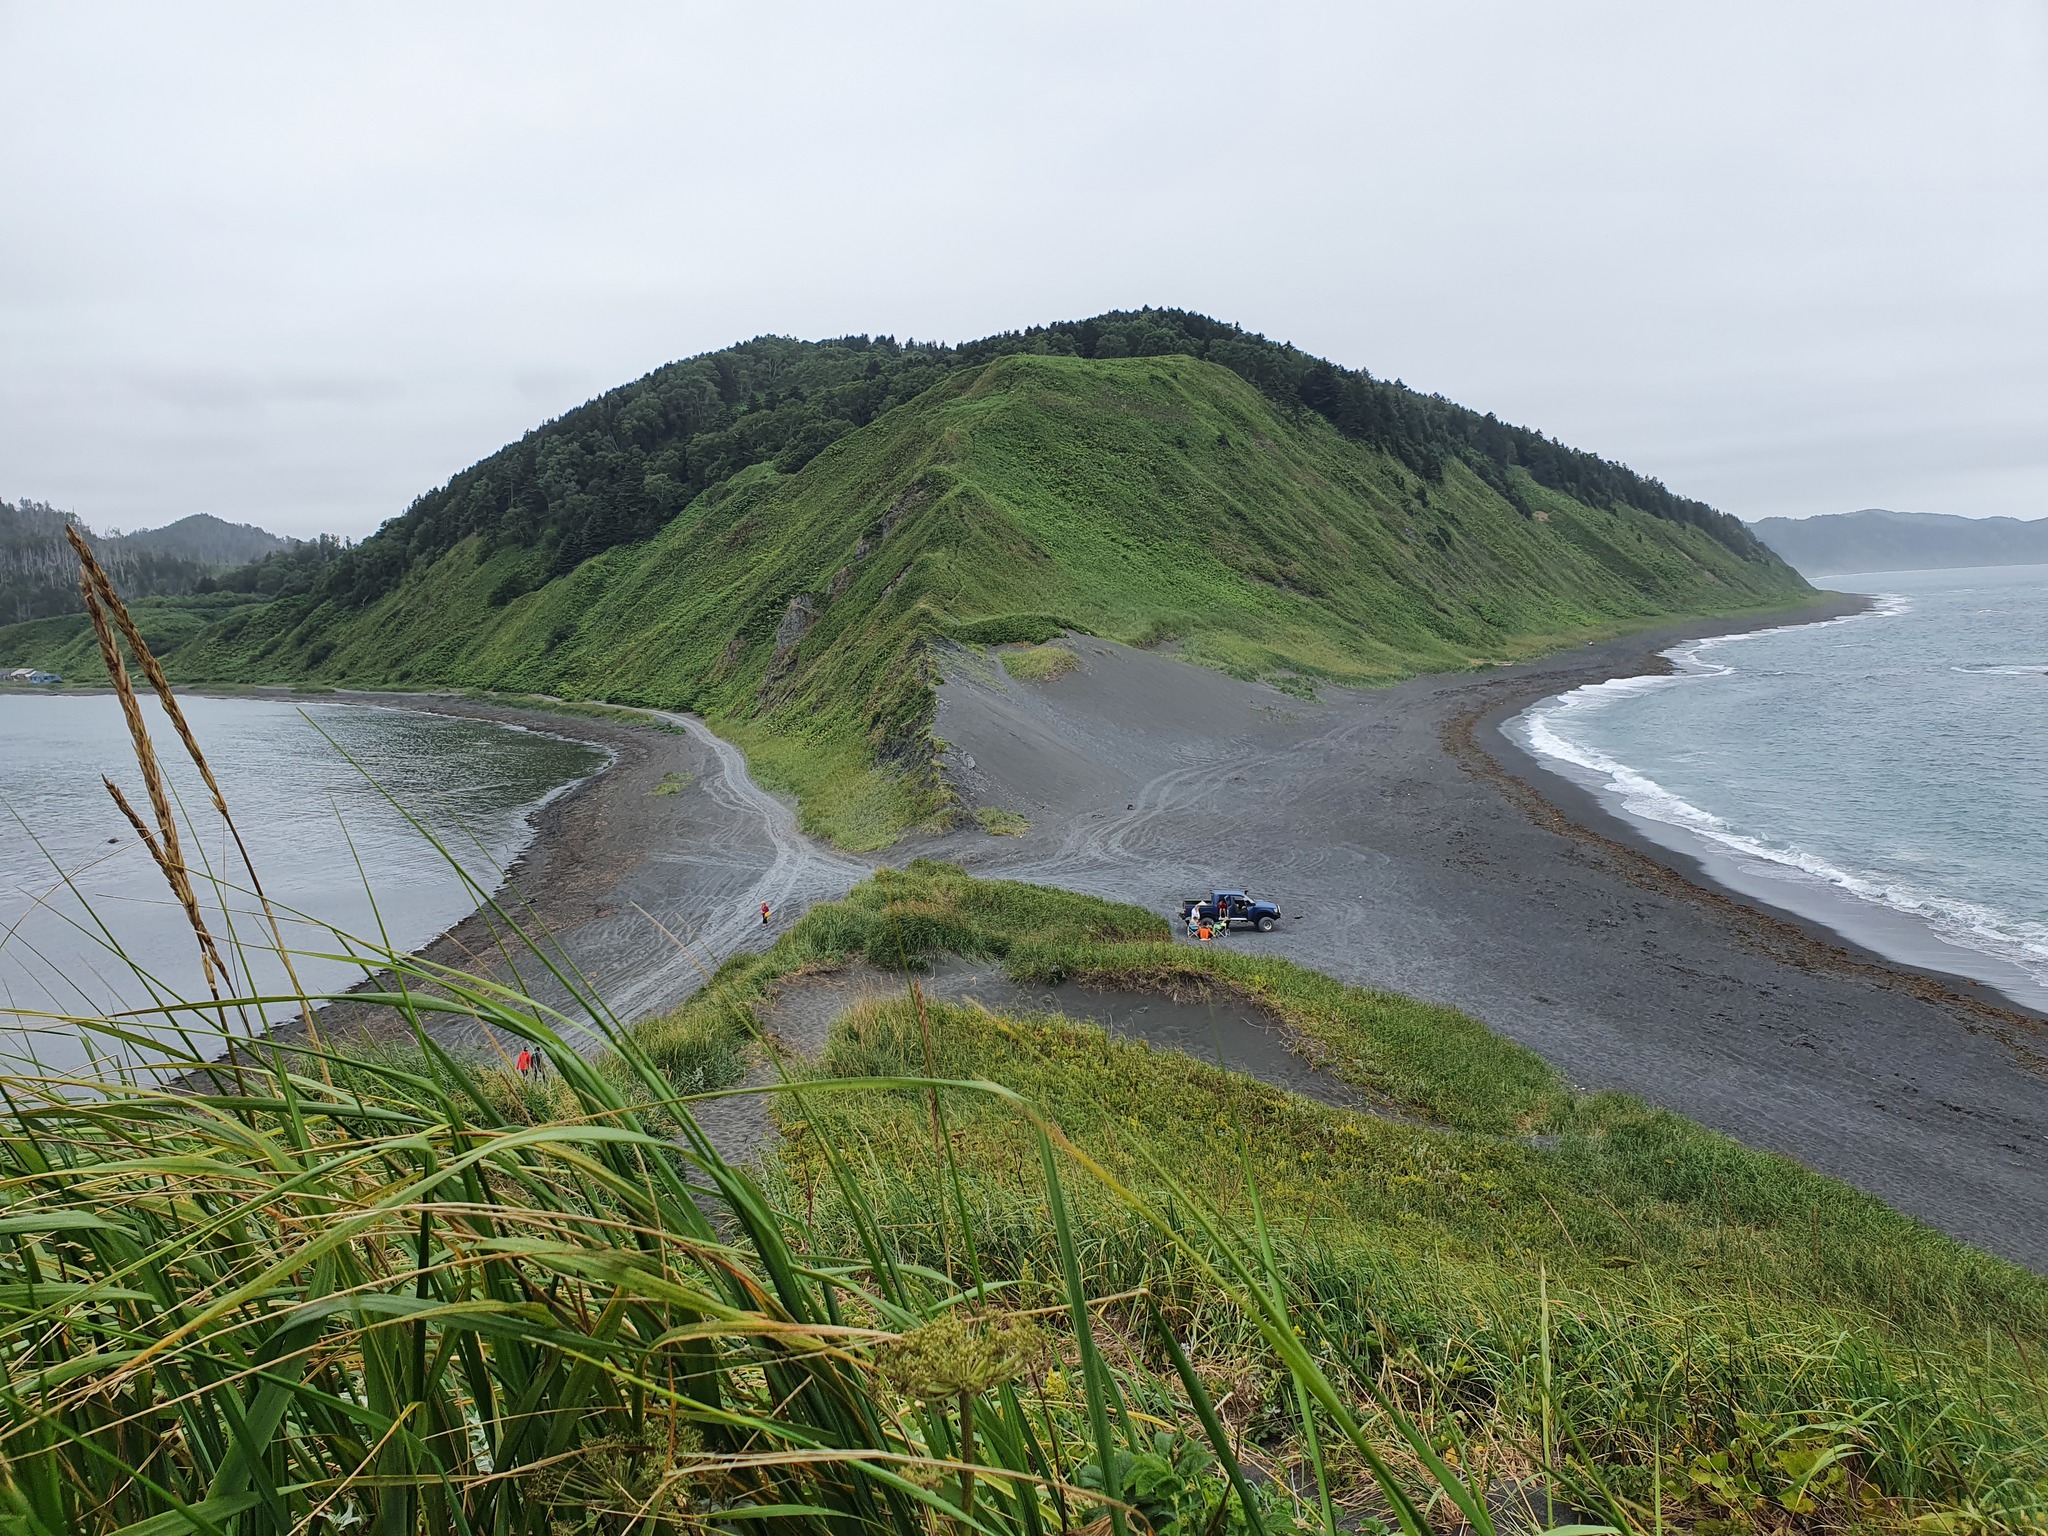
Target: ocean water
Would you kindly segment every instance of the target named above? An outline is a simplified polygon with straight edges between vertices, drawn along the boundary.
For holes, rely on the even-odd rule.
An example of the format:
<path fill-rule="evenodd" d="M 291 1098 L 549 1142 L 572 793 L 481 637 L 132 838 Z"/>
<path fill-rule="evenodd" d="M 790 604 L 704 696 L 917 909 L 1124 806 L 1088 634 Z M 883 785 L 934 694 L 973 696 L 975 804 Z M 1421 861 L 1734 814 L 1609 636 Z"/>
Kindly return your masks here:
<path fill-rule="evenodd" d="M 477 898 L 406 814 L 428 827 L 484 890 L 491 890 L 530 839 L 530 817 L 547 800 L 603 765 L 605 754 L 585 743 L 481 721 L 346 704 L 192 697 L 181 701 L 221 784 L 273 906 L 369 939 L 413 949 L 474 910 Z M 146 1010 L 161 997 L 206 998 L 194 935 L 156 868 L 99 780 L 104 772 L 148 820 L 150 814 L 118 704 L 111 696 L 46 696 L 0 693 L 0 1070 L 27 1055 L 56 1068 L 111 1067 L 112 1047 L 56 1018 L 141 1009 L 140 1024 L 161 1033 L 167 1020 Z M 152 699 L 143 705 L 181 808 L 187 863 L 218 878 L 196 882 L 210 928 L 260 939 L 268 934 L 226 829 L 167 722 Z M 312 991 L 339 989 L 360 979 L 360 968 L 303 952 L 293 962 L 302 984 Z M 335 951 L 335 938 L 314 923 L 287 919 L 285 939 L 294 951 Z M 237 987 L 272 996 L 289 990 L 281 964 L 272 958 L 259 961 Z M 276 1020 L 297 1012 L 282 1002 L 258 1013 Z"/>
<path fill-rule="evenodd" d="M 1551 766 L 1587 785 L 1654 839 L 1697 858 L 1722 882 L 1824 924 L 1894 959 L 1983 981 L 2032 1008 L 2048 1006 L 2048 566 L 1829 577 L 1824 585 L 1874 596 L 1865 615 L 1688 643 L 1668 650 L 1672 675 L 1611 680 L 1543 701 L 1507 724 L 1508 734 Z"/>

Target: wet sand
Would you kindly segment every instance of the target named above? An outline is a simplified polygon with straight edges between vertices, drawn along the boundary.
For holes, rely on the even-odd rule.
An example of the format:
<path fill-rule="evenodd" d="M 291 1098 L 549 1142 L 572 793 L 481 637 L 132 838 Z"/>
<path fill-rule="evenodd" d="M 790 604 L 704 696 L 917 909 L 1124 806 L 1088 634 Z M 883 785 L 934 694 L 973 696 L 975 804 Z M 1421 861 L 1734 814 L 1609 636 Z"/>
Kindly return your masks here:
<path fill-rule="evenodd" d="M 505 706 L 456 696 L 342 692 L 331 699 L 502 721 L 592 743 L 614 754 L 611 765 L 544 807 L 534 819 L 534 836 L 495 894 L 496 905 L 536 939 L 555 967 L 625 1024 L 676 1007 L 730 954 L 766 947 L 816 900 L 843 895 L 872 865 L 814 845 L 797 831 L 794 811 L 750 781 L 740 752 L 693 719 L 650 712 L 645 723 Z M 515 974 L 531 994 L 569 1014 L 583 1012 L 530 948 L 508 937 L 505 920 L 481 909 L 418 952 L 432 963 L 508 981 Z M 400 1022 L 386 1009 L 340 1003 L 319 1010 L 322 1030 L 390 1037 Z M 488 1031 L 437 1020 L 436 1037 L 457 1050 L 496 1052 L 503 1047 Z M 593 1032 L 569 1030 L 568 1039 L 586 1052 L 600 1043 Z M 762 902 L 771 904 L 771 924 L 759 922 Z"/>
<path fill-rule="evenodd" d="M 1573 784 L 1527 758 L 1496 727 L 1535 699 L 1598 679 L 1666 668 L 1657 652 L 1682 639 L 1763 626 L 1764 616 L 1645 633 L 1486 673 L 1420 678 L 1381 692 L 1330 695 L 1318 705 L 1088 638 L 1073 642 L 1084 668 L 1045 685 L 1019 684 L 975 656 L 957 658 L 935 728 L 968 801 L 1024 813 L 1035 825 L 1018 840 L 960 832 L 917 848 L 987 874 L 1043 881 L 1170 911 L 1177 897 L 1224 883 L 1276 899 L 1287 915 L 1273 935 L 1232 934 L 1229 944 L 1268 948 L 1339 977 L 1455 1005 L 1543 1054 L 1583 1090 L 1621 1089 L 1846 1180 L 1955 1235 L 2038 1269 L 2048 1269 L 2048 1032 L 2042 1019 L 1967 981 L 1895 965 L 1816 926 L 1716 889 L 1699 863 L 1647 841 Z M 1861 600 L 1845 599 L 1795 616 L 1823 618 Z"/>

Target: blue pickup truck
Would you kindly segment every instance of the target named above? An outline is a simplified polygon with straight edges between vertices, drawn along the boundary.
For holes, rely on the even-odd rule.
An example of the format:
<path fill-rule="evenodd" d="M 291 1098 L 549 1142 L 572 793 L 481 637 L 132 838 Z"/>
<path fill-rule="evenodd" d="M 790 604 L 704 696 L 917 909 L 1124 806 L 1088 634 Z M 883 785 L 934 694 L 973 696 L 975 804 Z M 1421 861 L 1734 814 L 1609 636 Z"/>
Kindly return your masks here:
<path fill-rule="evenodd" d="M 1253 928 L 1261 932 L 1272 932 L 1282 914 L 1276 903 L 1253 899 L 1242 891 L 1216 890 L 1208 896 L 1183 899 L 1180 908 L 1180 920 L 1186 927 L 1203 922 L 1227 928 Z"/>

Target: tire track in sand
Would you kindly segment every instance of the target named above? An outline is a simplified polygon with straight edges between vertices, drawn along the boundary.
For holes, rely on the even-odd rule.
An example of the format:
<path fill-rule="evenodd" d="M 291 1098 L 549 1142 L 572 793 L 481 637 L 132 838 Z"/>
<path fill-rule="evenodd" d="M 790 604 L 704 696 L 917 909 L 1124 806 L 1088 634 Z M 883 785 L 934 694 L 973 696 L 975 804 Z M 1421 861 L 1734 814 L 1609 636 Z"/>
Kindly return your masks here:
<path fill-rule="evenodd" d="M 716 771 L 703 781 L 704 792 L 726 815 L 727 826 L 711 841 L 737 867 L 762 866 L 760 843 L 773 851 L 758 875 L 744 887 L 719 891 L 714 916 L 674 936 L 682 946 L 663 944 L 663 952 L 608 988 L 607 1004 L 623 1021 L 635 1018 L 651 999 L 679 998 L 736 952 L 765 949 L 787 926 L 760 924 L 759 907 L 765 901 L 778 916 L 797 917 L 814 902 L 839 898 L 873 870 L 867 862 L 820 847 L 800 831 L 793 810 L 751 780 L 742 751 L 715 734 L 700 718 L 675 712 L 644 709 L 645 716 L 686 733 L 708 753 Z"/>
<path fill-rule="evenodd" d="M 1062 883 L 1071 881 L 1083 867 L 1097 869 L 1121 866 L 1134 856 L 1129 839 L 1171 811 L 1183 811 L 1214 792 L 1210 785 L 1218 757 L 1213 757 L 1154 776 L 1136 793 L 1131 809 L 1099 820 L 1077 819 L 1070 824 L 1057 851 L 1013 863 L 1003 860 L 990 868 L 1004 878 Z"/>

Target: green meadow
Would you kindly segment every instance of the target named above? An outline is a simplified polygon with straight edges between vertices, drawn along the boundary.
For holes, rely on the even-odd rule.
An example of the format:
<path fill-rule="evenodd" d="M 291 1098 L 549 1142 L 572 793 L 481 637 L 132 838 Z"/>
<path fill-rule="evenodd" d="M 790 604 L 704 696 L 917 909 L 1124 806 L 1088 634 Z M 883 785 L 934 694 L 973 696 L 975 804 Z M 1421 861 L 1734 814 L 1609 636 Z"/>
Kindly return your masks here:
<path fill-rule="evenodd" d="M 316 1530 L 662 1533 L 705 1530 L 1262 1533 L 1524 1529 L 1590 1523 L 1622 1531 L 2039 1530 L 2048 1506 L 2048 1412 L 2036 1366 L 2048 1335 L 2048 1286 L 1802 1169 L 1621 1097 L 1573 1095 L 1541 1061 L 1451 1010 L 1350 987 L 1259 953 L 1176 945 L 1151 913 L 919 863 L 814 909 L 767 953 L 729 961 L 682 1010 L 626 1029 L 565 974 L 571 1011 L 354 941 L 412 1045 L 243 1044 L 226 1059 L 200 1005 L 182 1045 L 147 1047 L 118 1020 L 74 1021 L 132 1050 L 128 1077 L 84 1086 L 17 1069 L 0 1078 L 0 1530 L 240 1534 Z M 1360 1111 L 1335 1110 L 1059 1016 L 1013 1017 L 906 995 L 849 1009 L 816 1062 L 787 1062 L 768 1085 L 770 1138 L 755 1158 L 727 1155 L 701 1118 L 762 1053 L 764 1009 L 783 980 L 864 961 L 911 977 L 944 951 L 1002 960 L 1018 978 L 1078 980 L 1261 1009 L 1360 1092 Z M 437 1017 L 494 1025 L 506 1059 L 453 1059 L 434 1043 Z M 522 1080 L 508 1056 L 524 1040 L 549 1052 L 551 1076 Z M 588 1063 L 560 1043 L 571 1019 L 611 1042 Z"/>
<path fill-rule="evenodd" d="M 843 902 L 816 909 L 767 955 L 736 960 L 678 1014 L 641 1026 L 636 1040 L 675 1077 L 698 1083 L 732 1076 L 778 979 L 859 960 L 910 974 L 943 951 L 1002 960 L 1017 979 L 1140 989 L 1277 1018 L 1307 1056 L 1357 1086 L 1361 1113 L 1332 1109 L 1068 1018 L 1012 1017 L 923 999 L 859 1005 L 836 1025 L 821 1062 L 793 1065 L 766 1184 L 835 1252 L 878 1241 L 903 1263 L 1057 1307 L 1065 1262 L 1030 1116 L 979 1087 L 925 1088 L 920 1080 L 996 1082 L 1058 1127 L 1092 1175 L 1066 1192 L 1081 1281 L 1092 1295 L 1125 1298 L 1107 1310 L 1130 1393 L 1193 1447 L 1200 1427 L 1167 1348 L 1147 1336 L 1153 1306 L 1175 1319 L 1195 1374 L 1233 1401 L 1227 1416 L 1242 1454 L 1299 1490 L 1327 1481 L 1337 1509 L 1395 1520 L 1368 1462 L 1312 1430 L 1256 1317 L 1220 1301 L 1185 1241 L 1214 1232 L 1260 1255 L 1320 1365 L 1361 1404 L 1401 1404 L 1430 1443 L 1482 1486 L 1535 1485 L 1619 1528 L 1722 1521 L 1724 1529 L 1939 1526 L 2033 1527 L 2048 1492 L 2048 1410 L 2034 1365 L 2048 1330 L 2048 1286 L 1836 1182 L 1618 1094 L 1575 1095 L 1542 1060 L 1453 1010 L 1349 986 L 1257 951 L 1175 945 L 1157 916 L 1045 888 L 976 880 L 941 864 L 880 873 Z M 1428 1485 L 1427 1458 L 1399 1447 L 1389 1454 Z"/>

